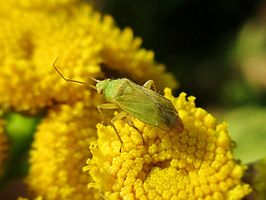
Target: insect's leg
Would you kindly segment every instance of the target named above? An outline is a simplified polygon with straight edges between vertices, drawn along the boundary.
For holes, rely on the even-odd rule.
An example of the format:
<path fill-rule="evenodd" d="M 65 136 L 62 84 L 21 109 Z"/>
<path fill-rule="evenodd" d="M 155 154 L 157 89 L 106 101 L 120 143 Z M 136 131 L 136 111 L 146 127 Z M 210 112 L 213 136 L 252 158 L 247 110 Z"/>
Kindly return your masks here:
<path fill-rule="evenodd" d="M 117 120 L 124 119 L 122 118 L 126 117 L 127 113 L 124 111 L 122 111 L 114 117 L 111 121 L 113 123 Z M 144 143 L 144 139 L 141 131 L 136 127 L 131 119 L 127 118 L 126 119 L 126 123 L 130 124 L 128 125 L 130 126 L 136 130 L 138 131 L 142 138 L 142 139 Z M 118 137 L 120 140 L 121 142 L 122 140 L 119 134 L 117 133 L 119 132 L 116 132 Z M 115 131 L 117 131 L 115 127 L 114 125 Z M 122 142 L 121 144 L 123 144 Z"/>
<path fill-rule="evenodd" d="M 154 91 L 157 92 L 157 90 L 153 80 L 148 80 L 148 81 L 144 83 L 143 87 L 150 89 L 153 88 Z"/>
<path fill-rule="evenodd" d="M 123 145 L 123 143 L 121 137 L 118 132 L 114 124 L 115 121 L 118 120 L 122 119 L 123 118 L 127 115 L 127 113 L 123 111 L 122 111 L 114 117 L 113 118 L 111 121 L 112 124 L 113 122 L 114 129 L 116 133 L 116 134 L 119 139 L 121 143 L 121 145 L 120 152 L 121 152 Z"/>
<path fill-rule="evenodd" d="M 126 117 L 127 113 L 124 111 L 122 111 L 114 117 L 111 121 L 113 123 L 117 120 L 119 120 L 125 117 Z M 128 125 L 130 126 L 139 132 L 143 140 L 144 143 L 144 139 L 141 131 L 136 127 L 131 119 L 127 118 L 126 119 L 126 123 L 130 124 Z"/>
<path fill-rule="evenodd" d="M 127 122 L 129 125 L 130 126 L 136 130 L 138 131 L 142 138 L 144 144 L 145 142 L 142 132 L 136 127 L 131 119 L 127 119 Z"/>
<path fill-rule="evenodd" d="M 107 104 L 98 105 L 97 108 L 100 114 L 102 119 L 103 119 L 104 122 L 105 120 L 104 116 L 102 110 L 103 109 L 118 109 L 118 106 L 115 104 L 109 103 L 105 103 Z"/>
<path fill-rule="evenodd" d="M 113 127 L 118 138 L 121 144 L 120 150 L 120 154 L 122 149 L 123 145 L 123 142 L 119 134 L 117 129 L 116 128 L 114 124 L 113 123 Z"/>
<path fill-rule="evenodd" d="M 100 192 L 100 199 L 103 200 L 107 200 L 107 199 L 102 192 L 101 194 Z"/>
<path fill-rule="evenodd" d="M 121 119 L 125 117 L 127 114 L 125 111 L 122 111 L 114 117 L 113 118 L 111 121 L 113 123 L 116 121 Z"/>
<path fill-rule="evenodd" d="M 104 104 L 97 106 L 98 111 L 100 112 L 101 116 L 103 119 L 104 121 L 104 116 L 102 110 L 100 109 L 116 109 L 120 108 L 115 104 L 109 103 L 105 104 Z M 113 125 L 115 132 L 118 138 L 121 143 L 121 147 L 123 143 L 121 138 L 120 135 L 119 135 L 117 130 L 115 126 Z M 113 123 L 113 120 L 116 116 L 112 119 L 111 123 L 112 121 Z M 121 148 L 120 151 L 121 153 Z"/>

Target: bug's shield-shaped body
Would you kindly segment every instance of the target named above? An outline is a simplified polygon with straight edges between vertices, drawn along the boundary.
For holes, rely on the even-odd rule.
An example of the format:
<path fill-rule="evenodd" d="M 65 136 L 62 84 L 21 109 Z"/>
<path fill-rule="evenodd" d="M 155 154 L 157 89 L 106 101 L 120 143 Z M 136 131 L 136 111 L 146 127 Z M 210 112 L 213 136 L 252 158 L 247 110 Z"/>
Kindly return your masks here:
<path fill-rule="evenodd" d="M 127 79 L 123 78 L 124 79 L 118 79 L 107 81 L 109 82 L 103 90 L 104 95 L 108 101 L 114 103 L 123 110 L 141 121 L 150 125 L 156 126 L 162 129 L 167 130 L 174 129 L 181 133 L 183 129 L 183 124 L 181 119 L 180 119 L 176 110 L 170 100 L 155 92 L 145 87 L 138 85 Z"/>

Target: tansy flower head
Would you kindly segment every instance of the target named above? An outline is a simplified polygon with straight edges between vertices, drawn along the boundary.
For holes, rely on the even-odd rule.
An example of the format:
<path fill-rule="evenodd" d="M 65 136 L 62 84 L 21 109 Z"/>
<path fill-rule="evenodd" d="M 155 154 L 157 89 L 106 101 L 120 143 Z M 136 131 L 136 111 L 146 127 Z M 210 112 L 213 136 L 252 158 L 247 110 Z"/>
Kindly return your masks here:
<path fill-rule="evenodd" d="M 176 82 L 171 74 L 165 73 L 163 66 L 155 62 L 153 52 L 145 50 L 141 48 L 141 38 L 135 38 L 131 29 L 127 28 L 123 30 L 118 29 L 110 16 L 102 16 L 88 5 L 84 3 L 77 3 L 75 4 L 67 3 L 62 6 L 63 1 L 59 1 L 57 6 L 53 4 L 54 9 L 57 8 L 56 12 L 46 9 L 37 9 L 43 2 L 46 6 L 46 2 L 41 0 L 34 3 L 31 1 L 25 1 L 28 6 L 21 6 L 24 1 L 19 1 L 18 6 L 8 10 L 9 7 L 2 8 L 6 14 L 0 17 L 0 25 L 1 27 L 0 40 L 1 53 L 0 58 L 1 73 L 0 80 L 0 92 L 2 96 L 0 100 L 0 104 L 8 108 L 12 107 L 19 111 L 24 111 L 33 113 L 59 102 L 72 104 L 79 100 L 88 101 L 91 97 L 92 90 L 81 85 L 69 84 L 64 81 L 55 71 L 52 66 L 56 58 L 59 57 L 58 68 L 66 77 L 91 84 L 89 77 L 102 78 L 105 76 L 126 76 L 141 83 L 152 77 L 161 88 L 167 85 L 171 87 L 176 87 Z M 53 1 L 48 1 L 47 5 L 51 5 Z M 9 0 L 9 4 L 14 1 Z"/>
<path fill-rule="evenodd" d="M 89 177 L 82 169 L 87 159 L 91 157 L 91 154 L 88 147 L 92 139 L 96 137 L 95 132 L 95 125 L 97 121 L 99 121 L 97 108 L 90 106 L 85 106 L 83 103 L 79 102 L 72 106 L 64 105 L 56 107 L 50 110 L 47 117 L 42 121 L 38 128 L 32 148 L 30 152 L 30 170 L 26 181 L 29 189 L 32 193 L 34 197 L 41 196 L 46 200 L 71 200 L 75 199 L 79 200 L 86 199 L 97 199 L 97 193 L 93 191 L 89 191 L 87 188 Z"/>
<path fill-rule="evenodd" d="M 52 65 L 57 57 L 59 57 L 56 67 L 67 78 L 84 82 L 90 86 L 90 77 L 97 78 L 102 78 L 111 76 L 128 77 L 142 83 L 149 79 L 153 78 L 161 89 L 165 86 L 176 87 L 177 83 L 172 75 L 165 72 L 164 67 L 155 61 L 153 52 L 141 48 L 141 39 L 134 37 L 132 30 L 128 28 L 121 30 L 117 27 L 110 16 L 104 16 L 93 10 L 86 2 L 71 0 L 47 1 L 39 0 L 35 1 L 23 0 L 16 1 L 8 0 L 6 5 L 1 7 L 0 24 L 1 28 L 0 37 L 0 46 L 1 50 L 0 61 L 1 72 L 0 79 L 0 104 L 3 108 L 33 114 L 46 108 L 48 115 L 44 117 L 37 130 L 30 154 L 30 169 L 26 181 L 33 198 L 54 199 L 97 199 L 99 194 L 95 191 L 87 190 L 87 185 L 90 181 L 90 177 L 81 170 L 86 160 L 91 157 L 89 146 L 91 140 L 96 138 L 96 125 L 99 121 L 99 115 L 96 108 L 102 101 L 102 97 L 95 95 L 96 91 L 83 85 L 71 84 L 67 83 L 57 74 Z"/>
<path fill-rule="evenodd" d="M 244 166 L 237 163 L 234 159 L 232 153 L 231 141 L 227 131 L 227 126 L 225 122 L 219 124 L 213 116 L 203 109 L 195 107 L 195 98 L 191 96 L 186 99 L 186 94 L 182 92 L 178 98 L 173 97 L 170 89 L 165 89 L 165 96 L 172 101 L 180 116 L 183 121 L 185 127 L 182 133 L 175 131 L 165 131 L 156 127 L 149 126 L 130 116 L 123 120 L 119 120 L 114 123 L 114 127 L 100 124 L 97 125 L 99 139 L 91 145 L 92 159 L 88 160 L 87 165 L 84 169 L 88 171 L 94 181 L 88 187 L 97 188 L 107 199 L 221 199 L 240 199 L 248 194 L 251 190 L 248 185 L 240 181 L 244 171 Z M 116 130 L 123 142 L 121 145 L 116 133 Z"/>
<path fill-rule="evenodd" d="M 218 124 L 215 118 L 200 108 L 196 108 L 193 97 L 186 98 L 183 92 L 177 99 L 172 96 L 170 90 L 166 90 L 166 97 L 172 101 L 184 122 L 185 128 L 182 133 L 171 131 L 167 132 L 156 127 L 149 126 L 130 116 L 126 119 L 120 120 L 114 123 L 115 129 L 111 126 L 97 125 L 99 139 L 96 140 L 96 124 L 100 121 L 98 112 L 95 105 L 99 105 L 103 99 L 95 91 L 82 85 L 68 84 L 54 71 L 52 65 L 58 56 L 57 68 L 65 77 L 90 84 L 89 77 L 100 78 L 112 76 L 127 77 L 141 84 L 152 77 L 160 89 L 167 85 L 173 89 L 177 85 L 172 75 L 165 72 L 163 66 L 155 62 L 153 52 L 141 48 L 141 38 L 135 38 L 131 29 L 119 30 L 110 16 L 102 16 L 84 2 L 72 0 L 47 1 L 39 0 L 33 2 L 28 0 L 16 2 L 8 0 L 6 5 L 0 8 L 1 13 L 0 18 L 0 46 L 1 50 L 0 61 L 1 70 L 0 83 L 0 105 L 6 109 L 14 108 L 14 110 L 35 113 L 45 108 L 48 113 L 38 127 L 30 153 L 30 170 L 26 181 L 33 198 L 49 200 L 66 200 L 99 199 L 101 195 L 110 199 L 240 199 L 250 192 L 249 186 L 240 181 L 245 167 L 237 164 L 232 156 L 230 139 L 228 135 L 225 123 Z M 84 168 L 90 173 L 84 173 L 82 169 L 87 158 L 89 164 Z M 121 137 L 122 145 L 118 139 L 117 133 Z M 0 157 L 2 149 L 0 145 Z"/>
<path fill-rule="evenodd" d="M 29 9 L 34 9 L 51 10 L 57 8 L 57 9 L 61 7 L 70 7 L 71 5 L 71 4 L 80 2 L 80 0 L 45 0 L 33 0 L 35 1 L 27 0 L 6 0 L 7 4 L 11 5 L 11 6 L 20 8 Z"/>
<path fill-rule="evenodd" d="M 30 200 L 44 200 L 43 199 L 43 197 L 39 196 L 33 199 Z M 16 200 L 29 200 L 28 198 L 20 197 Z"/>

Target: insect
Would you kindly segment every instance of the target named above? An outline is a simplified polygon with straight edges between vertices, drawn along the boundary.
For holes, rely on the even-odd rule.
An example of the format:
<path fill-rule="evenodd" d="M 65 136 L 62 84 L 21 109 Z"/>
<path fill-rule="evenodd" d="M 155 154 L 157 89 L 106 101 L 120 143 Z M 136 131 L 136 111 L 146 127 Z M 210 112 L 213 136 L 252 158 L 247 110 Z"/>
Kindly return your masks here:
<path fill-rule="evenodd" d="M 147 124 L 158 127 L 164 130 L 170 130 L 174 129 L 179 132 L 183 132 L 184 125 L 171 101 L 158 93 L 156 91 L 154 84 L 152 80 L 147 81 L 142 87 L 126 78 L 122 78 L 120 79 L 108 79 L 100 81 L 98 80 L 94 80 L 97 82 L 96 87 L 98 93 L 104 95 L 107 101 L 111 103 L 103 104 L 98 106 L 98 109 L 101 113 L 101 109 L 120 109 L 123 111 L 115 116 L 112 121 L 125 117 L 127 113 Z M 152 85 L 155 91 L 151 90 Z"/>
<path fill-rule="evenodd" d="M 116 79 L 112 79 L 98 80 L 91 78 L 97 82 L 95 86 L 91 86 L 96 89 L 99 94 L 103 94 L 107 101 L 111 102 L 104 104 L 97 106 L 97 107 L 102 117 L 103 117 L 102 109 L 121 109 L 122 111 L 112 119 L 112 122 L 123 118 L 128 114 L 129 114 L 143 122 L 150 125 L 155 126 L 167 131 L 172 130 L 177 130 L 178 132 L 182 132 L 184 127 L 183 123 L 171 101 L 163 96 L 156 92 L 155 83 L 151 80 L 147 81 L 142 87 L 126 78 Z M 78 81 L 65 78 L 58 70 L 55 65 L 57 58 L 53 65 L 55 69 L 64 80 L 77 83 L 86 84 L 86 83 Z M 150 89 L 153 87 L 154 91 Z"/>

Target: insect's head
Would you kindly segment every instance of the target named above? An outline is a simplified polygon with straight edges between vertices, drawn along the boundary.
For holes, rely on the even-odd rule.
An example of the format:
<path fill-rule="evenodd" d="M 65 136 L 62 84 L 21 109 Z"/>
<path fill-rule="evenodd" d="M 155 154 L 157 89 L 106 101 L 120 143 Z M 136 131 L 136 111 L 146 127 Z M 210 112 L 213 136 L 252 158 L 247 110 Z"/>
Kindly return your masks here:
<path fill-rule="evenodd" d="M 98 81 L 96 85 L 96 89 L 99 94 L 102 94 L 105 89 L 107 86 L 111 81 L 111 79 L 105 79 L 107 80 Z"/>

